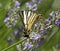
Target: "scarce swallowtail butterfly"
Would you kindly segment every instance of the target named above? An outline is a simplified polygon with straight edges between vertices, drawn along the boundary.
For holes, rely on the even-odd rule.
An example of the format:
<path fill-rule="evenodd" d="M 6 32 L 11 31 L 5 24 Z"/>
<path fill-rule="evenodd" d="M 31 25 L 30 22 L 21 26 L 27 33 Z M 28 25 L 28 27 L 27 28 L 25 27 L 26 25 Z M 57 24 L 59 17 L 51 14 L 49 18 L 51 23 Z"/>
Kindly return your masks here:
<path fill-rule="evenodd" d="M 20 11 L 19 14 L 20 16 L 25 29 L 24 28 L 25 32 L 24 35 L 25 33 L 25 37 L 28 37 L 29 36 L 29 32 L 32 26 L 37 19 L 38 18 L 42 16 L 41 14 L 38 14 L 31 11 Z"/>

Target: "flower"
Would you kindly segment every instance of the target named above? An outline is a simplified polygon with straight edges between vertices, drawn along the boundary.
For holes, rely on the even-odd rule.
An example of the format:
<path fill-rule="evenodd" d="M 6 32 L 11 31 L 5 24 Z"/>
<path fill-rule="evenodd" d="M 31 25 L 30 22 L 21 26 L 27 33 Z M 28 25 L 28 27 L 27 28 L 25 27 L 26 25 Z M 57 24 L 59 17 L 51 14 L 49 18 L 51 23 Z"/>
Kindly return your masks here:
<path fill-rule="evenodd" d="M 15 38 L 18 39 L 20 38 L 19 30 L 15 30 L 14 33 Z"/>
<path fill-rule="evenodd" d="M 31 2 L 26 2 L 25 6 L 26 4 L 26 7 L 31 7 Z"/>
<path fill-rule="evenodd" d="M 35 34 L 34 39 L 37 40 L 41 37 L 39 34 Z"/>
<path fill-rule="evenodd" d="M 4 19 L 4 23 L 6 23 L 11 19 L 8 17 Z"/>
<path fill-rule="evenodd" d="M 37 4 L 33 4 L 32 2 L 26 2 L 26 7 L 30 9 L 28 10 L 36 11 L 37 9 Z"/>
<path fill-rule="evenodd" d="M 36 50 L 38 47 L 43 45 L 43 43 L 42 42 L 38 42 L 38 43 L 35 47 Z"/>
<path fill-rule="evenodd" d="M 38 0 L 38 3 L 41 3 L 42 1 L 43 0 Z"/>
<path fill-rule="evenodd" d="M 56 25 L 59 26 L 60 26 L 60 16 L 55 22 Z"/>
<path fill-rule="evenodd" d="M 43 45 L 43 42 L 39 42 L 38 45 L 41 46 Z"/>
<path fill-rule="evenodd" d="M 51 17 L 54 17 L 55 16 L 55 12 L 53 10 L 50 14 Z"/>
<path fill-rule="evenodd" d="M 34 27 L 37 27 L 38 25 L 39 24 L 34 24 Z"/>
<path fill-rule="evenodd" d="M 32 7 L 32 11 L 36 11 L 37 9 L 37 4 L 34 4 Z"/>
<path fill-rule="evenodd" d="M 33 50 L 36 51 L 36 50 L 38 47 L 43 45 L 43 43 L 42 42 L 38 42 L 34 47 Z"/>
<path fill-rule="evenodd" d="M 34 34 L 34 37 L 33 35 L 32 40 L 38 40 L 41 36 L 38 34 Z"/>
<path fill-rule="evenodd" d="M 34 29 L 36 30 L 38 26 L 38 23 L 34 24 Z"/>
<path fill-rule="evenodd" d="M 26 48 L 30 49 L 34 46 L 28 42 L 27 42 L 23 45 L 26 46 L 22 49 L 24 50 L 28 49 Z"/>
<path fill-rule="evenodd" d="M 15 1 L 14 4 L 16 6 L 20 6 L 20 2 L 19 1 Z"/>
<path fill-rule="evenodd" d="M 49 17 L 48 20 L 51 21 L 51 17 Z"/>
<path fill-rule="evenodd" d="M 51 23 L 51 19 L 49 18 L 45 20 L 45 25 L 50 25 Z"/>
<path fill-rule="evenodd" d="M 23 50 L 26 50 L 27 48 L 28 47 L 24 47 Z"/>
<path fill-rule="evenodd" d="M 19 30 L 15 30 L 14 33 L 15 35 L 19 33 Z"/>
<path fill-rule="evenodd" d="M 9 38 L 8 36 L 7 40 L 9 43 L 10 44 L 14 43 L 13 42 L 10 36 Z"/>
<path fill-rule="evenodd" d="M 47 32 L 46 28 L 45 30 L 41 30 L 42 35 L 43 34 L 46 34 Z"/>

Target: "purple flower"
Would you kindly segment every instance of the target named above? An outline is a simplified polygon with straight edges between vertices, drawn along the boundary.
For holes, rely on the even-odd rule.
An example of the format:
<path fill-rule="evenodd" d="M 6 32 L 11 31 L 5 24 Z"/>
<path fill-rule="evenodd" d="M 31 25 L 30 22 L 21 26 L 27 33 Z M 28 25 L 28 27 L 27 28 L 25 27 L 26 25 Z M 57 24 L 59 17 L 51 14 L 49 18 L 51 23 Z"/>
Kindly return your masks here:
<path fill-rule="evenodd" d="M 8 36 L 7 40 L 9 43 L 10 44 L 14 43 L 13 42 L 10 36 L 9 38 Z"/>
<path fill-rule="evenodd" d="M 55 16 L 55 12 L 53 10 L 50 14 L 51 17 L 54 17 Z"/>
<path fill-rule="evenodd" d="M 34 27 L 37 27 L 38 25 L 39 24 L 34 24 Z"/>
<path fill-rule="evenodd" d="M 38 26 L 38 23 L 34 24 L 34 29 L 36 30 Z"/>
<path fill-rule="evenodd" d="M 41 36 L 39 34 L 35 34 L 33 38 L 31 39 L 35 40 L 38 40 Z"/>
<path fill-rule="evenodd" d="M 51 21 L 51 18 L 49 16 L 48 21 Z"/>
<path fill-rule="evenodd" d="M 59 26 L 60 26 L 60 16 L 55 22 L 56 25 Z"/>
<path fill-rule="evenodd" d="M 28 49 L 31 49 L 33 46 L 34 45 L 28 44 Z"/>
<path fill-rule="evenodd" d="M 15 30 L 14 33 L 15 38 L 18 39 L 20 38 L 19 30 Z"/>
<path fill-rule="evenodd" d="M 45 25 L 50 25 L 51 23 L 51 19 L 49 18 L 45 20 Z"/>
<path fill-rule="evenodd" d="M 28 47 L 24 47 L 23 50 L 26 50 L 27 48 Z"/>
<path fill-rule="evenodd" d="M 42 35 L 43 34 L 46 34 L 47 32 L 47 30 L 41 30 Z"/>
<path fill-rule="evenodd" d="M 38 0 L 38 3 L 41 3 L 42 1 L 43 0 Z"/>
<path fill-rule="evenodd" d="M 19 30 L 15 30 L 14 33 L 15 35 L 19 33 Z"/>
<path fill-rule="evenodd" d="M 37 9 L 37 4 L 34 4 L 32 7 L 32 11 L 36 11 Z"/>
<path fill-rule="evenodd" d="M 36 11 L 37 9 L 37 4 L 33 4 L 32 2 L 26 2 L 26 7 L 30 9 L 28 10 Z"/>
<path fill-rule="evenodd" d="M 43 45 L 43 43 L 42 42 L 38 42 L 38 44 L 34 46 L 33 50 L 36 51 L 36 50 L 38 47 Z"/>
<path fill-rule="evenodd" d="M 25 6 L 26 4 L 26 7 L 31 7 L 31 2 L 26 2 Z"/>
<path fill-rule="evenodd" d="M 39 42 L 38 45 L 41 46 L 44 44 L 41 42 Z"/>
<path fill-rule="evenodd" d="M 35 46 L 35 50 L 36 49 L 40 46 L 42 46 L 42 44 L 44 43 L 40 42 Z"/>
<path fill-rule="evenodd" d="M 22 49 L 24 50 L 28 49 L 26 48 L 30 49 L 34 46 L 28 42 L 27 41 L 24 45 L 26 46 Z"/>
<path fill-rule="evenodd" d="M 20 6 L 20 2 L 19 1 L 15 1 L 14 5 L 16 6 Z"/>
<path fill-rule="evenodd" d="M 4 23 L 6 23 L 11 19 L 8 17 L 4 19 Z"/>

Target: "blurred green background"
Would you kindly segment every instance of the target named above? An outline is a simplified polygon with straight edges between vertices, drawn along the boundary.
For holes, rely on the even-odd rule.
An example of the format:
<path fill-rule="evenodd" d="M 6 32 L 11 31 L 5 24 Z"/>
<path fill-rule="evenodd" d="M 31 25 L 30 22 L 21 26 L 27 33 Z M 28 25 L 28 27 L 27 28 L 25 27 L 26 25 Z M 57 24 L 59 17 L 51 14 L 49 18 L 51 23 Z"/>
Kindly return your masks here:
<path fill-rule="evenodd" d="M 12 31 L 15 30 L 10 28 L 9 29 L 5 25 L 3 21 L 4 21 L 5 18 L 6 17 L 7 10 L 6 8 L 10 3 L 12 3 L 12 0 L 0 0 L 0 51 L 2 51 L 2 49 L 3 49 L 9 46 L 9 44 L 8 43 L 7 40 L 6 40 L 8 36 L 12 36 L 10 35 Z M 43 46 L 40 47 L 37 49 L 37 51 L 60 51 L 60 30 L 59 27 L 56 26 L 49 33 L 49 34 L 46 35 L 48 36 L 48 39 L 45 40 L 44 44 L 43 44 Z M 47 18 L 49 16 L 49 14 L 51 11 L 53 11 L 53 10 L 58 10 L 58 8 L 60 7 L 60 0 L 43 0 L 42 3 L 38 5 L 38 10 L 37 11 L 39 13 L 43 14 L 44 18 Z M 26 10 L 26 8 L 25 8 L 25 4 L 27 1 L 30 1 L 30 0 L 19 0 L 21 4 L 20 8 L 21 7 L 22 10 L 24 8 L 24 10 Z M 16 47 L 12 47 L 12 48 L 10 48 L 9 50 L 6 51 L 18 51 L 16 50 Z M 54 36 L 51 37 L 51 38 L 49 39 L 49 37 L 54 31 L 58 31 L 55 33 Z M 59 47 L 57 48 L 54 47 L 57 46 L 58 43 Z M 58 29 L 59 29 L 59 30 Z M 49 39 L 49 40 L 48 39 Z"/>

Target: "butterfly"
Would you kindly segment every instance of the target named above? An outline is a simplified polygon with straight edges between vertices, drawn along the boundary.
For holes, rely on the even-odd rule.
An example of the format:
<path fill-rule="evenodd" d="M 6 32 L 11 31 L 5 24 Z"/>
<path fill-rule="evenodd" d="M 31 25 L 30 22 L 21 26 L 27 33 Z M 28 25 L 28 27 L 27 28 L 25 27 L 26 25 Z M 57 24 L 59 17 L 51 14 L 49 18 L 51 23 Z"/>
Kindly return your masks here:
<path fill-rule="evenodd" d="M 39 19 L 42 15 L 43 14 L 38 14 L 34 12 L 30 11 L 20 11 L 19 14 L 22 22 L 24 26 L 24 29 L 25 33 L 24 31 L 25 37 L 29 37 L 29 33 L 34 23 L 37 19 L 38 17 Z"/>

